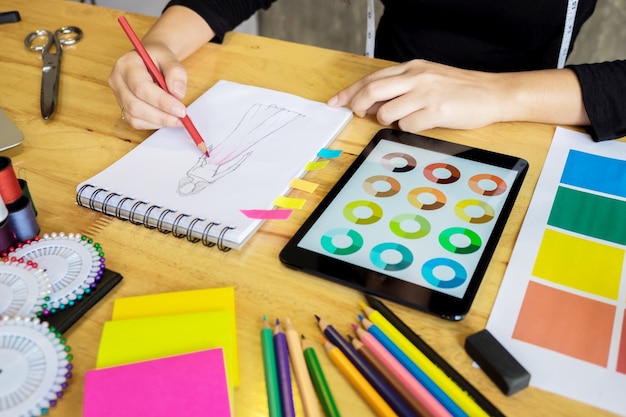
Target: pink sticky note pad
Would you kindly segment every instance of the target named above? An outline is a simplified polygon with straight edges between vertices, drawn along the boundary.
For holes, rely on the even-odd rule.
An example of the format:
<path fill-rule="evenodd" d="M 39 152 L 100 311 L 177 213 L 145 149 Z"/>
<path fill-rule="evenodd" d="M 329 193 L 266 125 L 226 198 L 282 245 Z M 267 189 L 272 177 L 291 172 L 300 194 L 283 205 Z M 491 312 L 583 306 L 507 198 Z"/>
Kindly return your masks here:
<path fill-rule="evenodd" d="M 119 417 L 149 415 L 153 417 L 169 417 L 177 415 L 208 415 L 216 417 L 232 417 L 232 408 L 223 350 L 219 348 L 200 351 L 123 365 L 86 371 L 85 379 L 83 417 Z"/>

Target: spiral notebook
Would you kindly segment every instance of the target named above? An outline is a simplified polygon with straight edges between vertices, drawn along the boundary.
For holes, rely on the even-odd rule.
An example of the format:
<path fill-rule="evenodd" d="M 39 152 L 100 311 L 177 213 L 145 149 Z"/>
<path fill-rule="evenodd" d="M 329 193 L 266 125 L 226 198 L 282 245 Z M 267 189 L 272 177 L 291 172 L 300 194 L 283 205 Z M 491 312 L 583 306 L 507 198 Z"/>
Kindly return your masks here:
<path fill-rule="evenodd" d="M 334 139 L 351 119 L 351 111 L 345 108 L 331 108 L 325 104 L 286 93 L 222 80 L 214 85 L 189 106 L 188 113 L 207 144 L 210 156 L 203 155 L 183 128 L 161 128 L 126 155 L 99 173 L 77 186 L 77 203 L 91 209 L 181 238 L 226 250 L 230 248 L 240 249 L 263 221 L 246 217 L 241 210 L 268 210 L 273 208 L 276 198 L 287 193 L 292 180 L 303 175 L 305 165 L 316 159 L 316 155 Z"/>

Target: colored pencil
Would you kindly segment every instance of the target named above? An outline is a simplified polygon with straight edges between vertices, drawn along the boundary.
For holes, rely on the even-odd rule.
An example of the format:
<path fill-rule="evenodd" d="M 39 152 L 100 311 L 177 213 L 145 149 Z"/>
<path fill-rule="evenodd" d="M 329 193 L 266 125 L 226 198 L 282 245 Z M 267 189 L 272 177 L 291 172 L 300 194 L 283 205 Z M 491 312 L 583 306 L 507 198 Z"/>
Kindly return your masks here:
<path fill-rule="evenodd" d="M 370 350 L 359 339 L 349 335 L 348 338 L 357 352 L 392 388 L 418 416 L 425 417 L 432 417 L 432 416 L 408 389 Z"/>
<path fill-rule="evenodd" d="M 276 318 L 276 322 L 274 330 L 274 345 L 276 360 L 276 364 L 278 375 L 281 409 L 284 417 L 295 417 L 295 409 L 291 381 L 291 371 L 289 363 L 289 353 L 285 334 L 282 329 L 280 324 L 280 320 Z"/>
<path fill-rule="evenodd" d="M 364 345 L 380 362 L 385 367 L 395 376 L 406 389 L 421 405 L 424 410 L 421 415 L 428 416 L 438 416 L 436 417 L 450 416 L 450 414 L 436 398 L 415 378 L 411 374 L 373 335 L 367 332 L 361 327 L 354 325 L 353 327 L 359 339 Z"/>
<path fill-rule="evenodd" d="M 134 48 L 140 56 L 147 68 L 150 74 L 158 85 L 165 91 L 169 93 L 165 80 L 163 76 L 145 49 L 145 48 L 124 16 L 120 16 L 117 20 L 128 37 Z M 184 126 L 199 149 L 208 157 L 209 155 L 207 148 L 203 139 L 187 114 L 181 120 Z"/>
<path fill-rule="evenodd" d="M 359 393 L 377 415 L 381 417 L 396 417 L 397 415 L 394 411 L 374 388 L 337 346 L 327 340 L 323 340 L 323 345 L 330 359 L 352 385 Z"/>
<path fill-rule="evenodd" d="M 315 316 L 318 322 L 318 326 L 327 339 L 337 347 L 361 373 L 366 379 L 385 400 L 396 413 L 401 416 L 416 416 L 413 412 L 395 392 L 367 363 L 364 359 L 360 357 L 356 351 L 348 341 L 330 324 L 318 316 Z"/>
<path fill-rule="evenodd" d="M 418 349 L 464 391 L 491 417 L 504 417 L 504 414 L 469 382 L 460 374 L 443 358 L 402 320 L 380 300 L 366 293 L 365 297 L 370 307 L 379 312 L 385 318 Z"/>
<path fill-rule="evenodd" d="M 263 327 L 261 331 L 261 336 L 265 377 L 267 396 L 268 400 L 269 414 L 270 417 L 282 417 L 278 384 L 278 380 L 272 332 L 266 317 L 264 315 L 263 322 Z"/>
<path fill-rule="evenodd" d="M 313 384 L 309 375 L 303 354 L 301 345 L 301 341 L 290 319 L 286 317 L 285 332 L 287 343 L 289 350 L 289 355 L 299 391 L 303 407 L 305 417 L 320 417 L 320 411 Z"/>
<path fill-rule="evenodd" d="M 309 373 L 326 417 L 340 417 L 340 413 L 335 402 L 331 391 L 324 374 L 315 351 L 311 343 L 302 336 L 302 350 Z"/>
<path fill-rule="evenodd" d="M 360 315 L 360 320 L 364 328 L 376 338 L 429 392 L 455 417 L 464 417 L 468 415 L 453 401 L 446 394 L 419 366 L 412 361 L 408 355 L 401 349 L 379 328 L 367 319 Z"/>

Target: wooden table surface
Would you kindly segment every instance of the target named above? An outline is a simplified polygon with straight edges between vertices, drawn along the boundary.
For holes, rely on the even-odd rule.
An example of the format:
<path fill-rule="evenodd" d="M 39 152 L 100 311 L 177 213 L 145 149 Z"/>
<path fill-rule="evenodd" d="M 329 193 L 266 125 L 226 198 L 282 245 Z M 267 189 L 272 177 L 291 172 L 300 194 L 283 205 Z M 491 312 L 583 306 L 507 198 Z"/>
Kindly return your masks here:
<path fill-rule="evenodd" d="M 381 125 L 372 118 L 354 118 L 331 147 L 345 151 L 324 170 L 308 173 L 305 178 L 321 185 L 313 195 L 293 191 L 292 196 L 308 199 L 304 209 L 296 211 L 288 221 L 268 221 L 240 251 L 222 252 L 109 217 L 75 204 L 76 185 L 118 160 L 152 132 L 134 130 L 120 118 L 120 110 L 106 81 L 116 58 L 132 47 L 115 19 L 124 12 L 75 2 L 55 0 L 0 0 L 0 11 L 20 10 L 21 22 L 0 25 L 0 106 L 25 135 L 23 144 L 1 153 L 11 158 L 18 177 L 26 180 L 38 212 L 38 221 L 44 233 L 61 232 L 86 234 L 101 244 L 106 255 L 106 266 L 124 276 L 123 281 L 65 334 L 74 355 L 74 370 L 67 391 L 48 415 L 70 417 L 82 415 L 84 371 L 94 368 L 103 323 L 110 319 L 114 298 L 174 291 L 227 286 L 235 287 L 241 383 L 234 395 L 236 416 L 267 416 L 267 406 L 259 331 L 264 313 L 273 319 L 289 317 L 299 331 L 315 342 L 316 349 L 344 416 L 374 415 L 323 353 L 314 314 L 322 315 L 346 335 L 360 310 L 358 304 L 364 297 L 355 290 L 282 266 L 277 254 Z M 465 337 L 484 328 L 554 132 L 555 126 L 529 123 L 505 123 L 470 131 L 437 129 L 424 133 L 431 136 L 522 157 L 530 162 L 530 170 L 468 317 L 459 322 L 452 322 L 387 301 L 387 305 L 508 416 L 547 415 L 587 416 L 610 414 L 587 405 L 531 387 L 509 398 L 503 395 L 472 362 L 463 349 Z M 364 75 L 391 63 L 350 54 L 232 32 L 222 45 L 208 44 L 184 62 L 189 74 L 187 105 L 221 79 L 288 92 L 313 100 L 326 101 L 333 93 Z M 79 25 L 85 33 L 82 42 L 64 49 L 59 102 L 55 116 L 49 121 L 42 120 L 39 109 L 41 58 L 24 47 L 23 40 L 28 32 L 41 28 L 53 29 L 66 25 Z M 140 37 L 147 30 L 155 18 L 125 13 Z"/>

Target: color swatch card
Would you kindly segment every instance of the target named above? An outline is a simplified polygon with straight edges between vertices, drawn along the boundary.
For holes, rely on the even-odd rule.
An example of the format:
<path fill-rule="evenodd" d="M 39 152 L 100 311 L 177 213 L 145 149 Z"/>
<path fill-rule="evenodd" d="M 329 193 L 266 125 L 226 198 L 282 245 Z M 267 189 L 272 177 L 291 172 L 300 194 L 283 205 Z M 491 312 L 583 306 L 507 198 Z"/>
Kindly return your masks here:
<path fill-rule="evenodd" d="M 522 227 L 487 327 L 532 374 L 531 385 L 567 396 L 626 416 L 626 305 L 626 144 L 618 141 L 595 143 L 587 135 L 558 128 Z"/>
<path fill-rule="evenodd" d="M 236 352 L 233 347 L 233 314 L 228 311 L 207 312 L 109 321 L 105 323 L 103 330 L 99 348 L 96 367 L 101 368 L 131 363 L 219 347 L 223 348 L 230 381 L 235 382 L 236 378 L 234 363 L 236 359 Z"/>
<path fill-rule="evenodd" d="M 147 415 L 154 417 L 166 417 L 178 415 L 225 417 L 232 417 L 232 407 L 224 357 L 224 349 L 216 348 L 196 352 L 129 364 L 87 371 L 85 377 L 85 389 L 83 413 L 84 417 L 133 417 Z"/>

